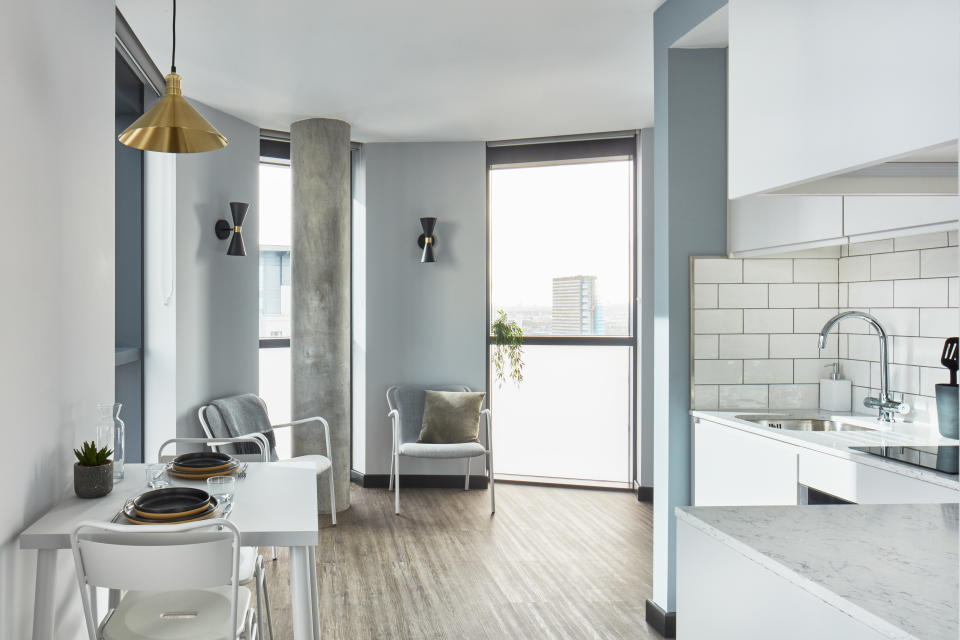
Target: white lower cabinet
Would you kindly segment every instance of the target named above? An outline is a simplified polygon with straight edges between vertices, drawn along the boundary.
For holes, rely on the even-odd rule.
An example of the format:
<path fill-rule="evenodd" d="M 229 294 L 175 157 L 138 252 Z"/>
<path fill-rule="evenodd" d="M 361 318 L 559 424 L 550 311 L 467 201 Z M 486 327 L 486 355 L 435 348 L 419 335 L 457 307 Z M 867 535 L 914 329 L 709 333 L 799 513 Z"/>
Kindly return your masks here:
<path fill-rule="evenodd" d="M 797 472 L 798 458 L 796 448 L 791 445 L 704 420 L 695 417 L 693 439 L 693 506 L 763 505 L 796 505 L 798 496 Z"/>

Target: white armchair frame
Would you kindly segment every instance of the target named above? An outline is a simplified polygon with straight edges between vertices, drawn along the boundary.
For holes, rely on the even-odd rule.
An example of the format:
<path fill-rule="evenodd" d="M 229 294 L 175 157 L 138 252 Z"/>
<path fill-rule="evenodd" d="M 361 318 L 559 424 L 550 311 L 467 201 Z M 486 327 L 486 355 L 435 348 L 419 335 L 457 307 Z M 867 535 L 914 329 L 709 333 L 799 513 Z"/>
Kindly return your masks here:
<path fill-rule="evenodd" d="M 399 515 L 399 469 L 400 451 L 400 418 L 398 409 L 393 407 L 389 393 L 397 387 L 390 387 L 387 392 L 389 410 L 387 417 L 391 419 L 393 444 L 392 448 L 390 477 L 388 489 L 395 491 L 395 514 Z M 485 462 L 485 470 L 489 477 L 490 505 L 491 514 L 495 513 L 495 495 L 492 444 L 492 414 L 490 409 L 486 408 L 480 411 L 485 418 L 486 446 L 483 455 Z M 466 471 L 464 487 L 465 491 L 469 490 L 471 459 L 476 456 L 466 457 Z M 463 456 L 451 456 L 445 459 L 457 459 Z"/>

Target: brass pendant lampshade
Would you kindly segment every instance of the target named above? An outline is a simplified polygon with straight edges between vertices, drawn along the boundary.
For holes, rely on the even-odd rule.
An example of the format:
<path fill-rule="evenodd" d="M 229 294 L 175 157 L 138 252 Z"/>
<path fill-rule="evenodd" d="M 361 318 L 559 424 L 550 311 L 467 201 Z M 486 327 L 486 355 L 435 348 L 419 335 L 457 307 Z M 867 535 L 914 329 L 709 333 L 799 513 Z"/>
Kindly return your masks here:
<path fill-rule="evenodd" d="M 176 73 L 175 59 L 176 41 L 176 0 L 173 0 L 173 39 L 171 73 L 165 76 L 166 85 L 163 97 L 119 136 L 119 141 L 128 146 L 143 150 L 171 153 L 192 153 L 212 151 L 225 147 L 229 142 L 219 131 L 198 113 L 194 107 L 183 97 L 180 84 L 181 76 Z"/>

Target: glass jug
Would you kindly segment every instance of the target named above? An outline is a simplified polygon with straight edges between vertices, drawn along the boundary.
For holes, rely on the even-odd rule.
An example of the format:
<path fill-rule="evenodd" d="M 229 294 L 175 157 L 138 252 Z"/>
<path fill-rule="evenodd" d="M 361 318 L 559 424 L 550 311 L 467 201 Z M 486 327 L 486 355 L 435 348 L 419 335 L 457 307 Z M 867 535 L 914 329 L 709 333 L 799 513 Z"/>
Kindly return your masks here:
<path fill-rule="evenodd" d="M 97 446 L 112 449 L 113 473 L 115 480 L 122 480 L 124 476 L 124 460 L 125 424 L 119 416 L 122 405 L 121 403 L 98 403 L 99 419 L 97 426 Z"/>

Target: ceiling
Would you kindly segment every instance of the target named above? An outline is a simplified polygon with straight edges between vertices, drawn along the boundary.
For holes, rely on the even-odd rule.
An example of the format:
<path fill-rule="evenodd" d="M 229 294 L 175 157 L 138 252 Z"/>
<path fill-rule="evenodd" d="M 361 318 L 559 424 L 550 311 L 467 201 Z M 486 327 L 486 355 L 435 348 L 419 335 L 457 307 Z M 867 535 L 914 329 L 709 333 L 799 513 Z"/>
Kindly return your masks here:
<path fill-rule="evenodd" d="M 309 117 L 333 117 L 352 123 L 353 139 L 364 142 L 387 141 L 496 140 L 642 128 L 653 125 L 653 70 L 652 13 L 662 0 L 487 0 L 481 3 L 444 0 L 271 0 L 181 0 L 178 5 L 177 65 L 186 95 L 268 129 L 287 130 L 292 122 Z M 117 5 L 161 71 L 169 70 L 171 7 L 170 0 L 117 0 Z"/>

